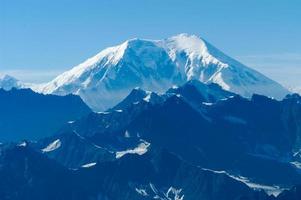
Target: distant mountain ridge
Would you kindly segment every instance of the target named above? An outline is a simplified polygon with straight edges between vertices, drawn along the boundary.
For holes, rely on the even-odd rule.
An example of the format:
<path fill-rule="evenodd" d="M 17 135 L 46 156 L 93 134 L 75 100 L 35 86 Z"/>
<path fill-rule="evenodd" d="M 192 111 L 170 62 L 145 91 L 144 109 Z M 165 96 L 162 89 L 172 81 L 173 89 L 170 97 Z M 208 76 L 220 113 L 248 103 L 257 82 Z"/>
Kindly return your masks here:
<path fill-rule="evenodd" d="M 13 77 L 9 75 L 3 74 L 5 75 L 1 75 L 0 73 L 0 88 L 4 89 L 5 90 L 9 90 L 13 88 L 22 88 L 24 86 L 22 82 Z"/>
<path fill-rule="evenodd" d="M 291 94 L 279 84 L 227 56 L 201 38 L 183 34 L 163 40 L 150 40 L 132 39 L 118 46 L 106 49 L 82 64 L 59 76 L 48 84 L 36 85 L 25 84 L 8 75 L 0 79 L 0 199 L 7 200 L 34 199 L 145 200 L 157 199 L 165 200 L 300 200 L 301 193 L 301 95 Z M 94 113 L 84 102 L 93 107 Z"/>
<path fill-rule="evenodd" d="M 105 112 L 92 113 L 68 125 L 62 130 L 62 135 L 52 136 L 46 144 L 40 145 L 39 150 L 59 139 L 63 141 L 71 141 L 63 138 L 70 138 L 69 134 L 76 135 L 98 146 L 100 151 L 129 153 L 137 154 L 145 151 L 146 144 L 150 144 L 150 149 L 164 148 L 192 164 L 217 171 L 225 171 L 237 177 L 245 177 L 240 180 L 276 193 L 297 183 L 301 183 L 300 168 L 301 158 L 299 150 L 301 146 L 301 136 L 300 127 L 301 116 L 297 113 L 301 113 L 301 97 L 297 95 L 289 95 L 281 102 L 261 95 L 254 95 L 250 100 L 224 90 L 216 84 L 206 84 L 196 81 L 190 81 L 182 86 L 169 89 L 166 93 L 160 95 L 137 88 L 132 91 L 126 98 L 112 109 Z M 72 163 L 73 168 L 83 165 L 82 160 L 88 163 L 93 163 L 97 161 L 112 160 L 112 156 L 96 157 L 90 157 L 90 147 L 81 149 L 75 152 L 88 156 L 79 159 L 62 156 L 74 153 L 73 146 L 67 143 L 62 148 L 46 154 L 62 163 Z"/>
<path fill-rule="evenodd" d="M 18 89 L 14 88 L 9 90 L 0 89 L 0 142 L 12 141 L 16 141 L 24 139 L 32 140 L 39 139 L 46 136 L 52 135 L 66 123 L 70 121 L 76 120 L 91 112 L 90 108 L 85 104 L 79 96 L 71 95 L 63 96 L 38 94 L 29 89 Z"/>
<path fill-rule="evenodd" d="M 25 199 L 82 199 L 131 200 L 135 199 L 188 200 L 202 199 L 206 200 L 235 199 L 258 200 L 283 200 L 300 199 L 299 185 L 301 181 L 301 158 L 300 153 L 301 139 L 301 98 L 298 94 L 290 95 L 280 101 L 260 95 L 247 99 L 223 89 L 215 83 L 205 84 L 192 79 L 182 86 L 169 88 L 166 93 L 160 94 L 136 88 L 122 101 L 114 107 L 104 112 L 90 112 L 77 120 L 68 122 L 57 133 L 36 141 L 23 141 L 13 144 L 0 144 L 0 187 L 0 198 L 12 200 Z M 65 98 L 73 95 L 63 97 L 50 95 L 45 97 Z M 21 90 L 11 89 L 11 93 Z M 294 187 L 288 191 L 282 191 Z"/>
<path fill-rule="evenodd" d="M 226 55 L 206 41 L 194 35 L 181 34 L 162 40 L 131 39 L 126 41 L 120 45 L 108 48 L 102 51 L 95 56 L 66 72 L 60 75 L 48 83 L 31 87 L 36 91 L 48 94 L 57 94 L 62 95 L 71 94 L 78 94 L 90 107 L 96 111 L 103 111 L 115 105 L 130 93 L 129 92 L 136 87 L 155 92 L 164 92 L 174 85 L 181 85 L 190 80 L 198 80 L 204 83 L 217 83 L 224 89 L 241 95 L 245 97 L 250 97 L 255 93 L 273 97 L 279 99 L 281 99 L 290 92 L 279 84 L 256 71 L 242 64 Z"/>
<path fill-rule="evenodd" d="M 0 192 L 0 198 L 4 200 L 27 200 L 40 199 L 51 200 L 56 199 L 71 200 L 81 200 L 85 199 L 94 200 L 149 200 L 153 199 L 166 200 L 193 200 L 197 199 L 210 200 L 217 200 L 221 199 L 228 200 L 238 199 L 251 200 L 276 200 L 261 191 L 255 191 L 251 189 L 244 184 L 222 173 L 217 173 L 190 165 L 172 154 L 164 150 L 159 150 L 148 152 L 144 155 L 127 155 L 117 160 L 108 162 L 99 163 L 74 170 L 65 168 L 56 162 L 26 145 L 12 145 L 0 145 L 0 185 L 2 190 Z"/>

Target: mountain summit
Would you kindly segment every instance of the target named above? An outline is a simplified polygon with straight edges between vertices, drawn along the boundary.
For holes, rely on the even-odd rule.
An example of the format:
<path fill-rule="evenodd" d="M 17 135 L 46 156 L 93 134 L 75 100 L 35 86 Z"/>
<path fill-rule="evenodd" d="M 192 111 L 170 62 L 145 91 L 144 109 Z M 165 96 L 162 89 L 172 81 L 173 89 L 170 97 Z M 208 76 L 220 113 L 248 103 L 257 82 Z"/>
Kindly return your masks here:
<path fill-rule="evenodd" d="M 4 74 L 0 74 L 0 88 L 4 89 L 5 90 L 9 90 L 13 88 L 21 88 L 23 87 L 23 83 L 15 78 L 11 76 Z"/>
<path fill-rule="evenodd" d="M 80 95 L 85 102 L 95 110 L 99 111 L 108 109 L 116 104 L 126 96 L 133 88 L 138 87 L 147 90 L 158 92 L 162 92 L 174 85 L 181 85 L 190 80 L 198 80 L 205 83 L 217 83 L 224 89 L 241 95 L 245 97 L 249 97 L 255 93 L 269 96 L 280 99 L 290 92 L 279 84 L 256 71 L 242 64 L 226 55 L 210 44 L 206 41 L 194 35 L 181 34 L 162 40 L 133 39 L 126 41 L 120 45 L 105 49 L 93 57 L 87 60 L 81 64 L 60 75 L 50 82 L 39 88 L 39 92 L 63 95 L 71 93 Z"/>

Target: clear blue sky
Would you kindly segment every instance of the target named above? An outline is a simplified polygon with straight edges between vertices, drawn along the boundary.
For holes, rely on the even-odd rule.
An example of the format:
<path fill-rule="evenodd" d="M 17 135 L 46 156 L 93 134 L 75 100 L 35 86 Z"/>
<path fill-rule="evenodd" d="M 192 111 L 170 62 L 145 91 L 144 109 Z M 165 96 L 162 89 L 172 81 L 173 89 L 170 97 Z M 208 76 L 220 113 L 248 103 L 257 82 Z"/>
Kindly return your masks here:
<path fill-rule="evenodd" d="M 132 37 L 156 39 L 164 38 L 183 32 L 199 35 L 229 55 L 287 85 L 301 85 L 301 0 L 295 0 L 162 0 L 25 0 L 0 0 L 0 72 L 11 74 L 22 80 L 34 82 L 47 81 L 59 73 L 78 64 L 87 58 L 92 56 L 107 46 L 112 46 Z M 294 75 L 288 80 L 287 75 Z"/>

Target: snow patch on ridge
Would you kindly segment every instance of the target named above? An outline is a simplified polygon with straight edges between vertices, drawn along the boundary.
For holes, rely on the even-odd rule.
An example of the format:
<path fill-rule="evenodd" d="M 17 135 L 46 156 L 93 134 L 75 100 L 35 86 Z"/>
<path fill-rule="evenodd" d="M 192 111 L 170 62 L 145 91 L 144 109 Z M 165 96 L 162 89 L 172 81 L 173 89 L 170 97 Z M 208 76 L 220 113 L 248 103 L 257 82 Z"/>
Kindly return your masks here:
<path fill-rule="evenodd" d="M 94 166 L 98 163 L 95 162 L 91 162 L 93 163 L 88 163 L 81 166 L 83 168 L 89 168 Z"/>
<path fill-rule="evenodd" d="M 27 146 L 27 142 L 25 141 L 22 142 L 16 146 L 22 147 L 26 147 Z"/>
<path fill-rule="evenodd" d="M 301 163 L 297 161 L 292 161 L 294 162 L 289 162 L 296 167 L 296 168 L 301 169 Z"/>
<path fill-rule="evenodd" d="M 288 188 L 282 188 L 279 186 L 274 185 L 272 186 L 268 185 L 260 184 L 253 182 L 246 177 L 241 176 L 237 176 L 227 173 L 229 172 L 223 171 L 217 171 L 209 169 L 203 168 L 201 169 L 207 171 L 208 171 L 219 174 L 224 174 L 232 178 L 245 184 L 249 187 L 255 190 L 264 190 L 268 195 L 272 195 L 277 196 L 283 191 Z"/>
<path fill-rule="evenodd" d="M 148 148 L 150 145 L 151 144 L 145 141 L 143 141 L 143 142 L 139 144 L 136 148 L 132 149 L 129 149 L 124 151 L 120 151 L 116 152 L 116 159 L 118 159 L 122 157 L 127 154 L 136 154 L 141 155 L 145 154 L 148 150 Z"/>
<path fill-rule="evenodd" d="M 169 200 L 184 200 L 184 194 L 181 194 L 182 190 L 183 189 L 177 189 L 173 187 L 170 187 L 166 193 L 167 194 L 165 194 L 168 199 Z"/>
<path fill-rule="evenodd" d="M 45 153 L 53 151 L 61 147 L 61 141 L 58 139 L 56 140 L 48 145 L 48 146 L 43 149 L 42 150 L 43 153 Z"/>
<path fill-rule="evenodd" d="M 148 91 L 146 91 L 147 95 L 147 96 L 143 98 L 144 101 L 149 102 L 150 102 L 152 93 Z"/>
<path fill-rule="evenodd" d="M 213 105 L 213 103 L 207 102 L 202 102 L 203 105 L 209 106 Z"/>
<path fill-rule="evenodd" d="M 141 189 L 135 188 L 136 192 L 141 195 L 144 196 L 148 196 L 148 194 L 145 189 Z"/>

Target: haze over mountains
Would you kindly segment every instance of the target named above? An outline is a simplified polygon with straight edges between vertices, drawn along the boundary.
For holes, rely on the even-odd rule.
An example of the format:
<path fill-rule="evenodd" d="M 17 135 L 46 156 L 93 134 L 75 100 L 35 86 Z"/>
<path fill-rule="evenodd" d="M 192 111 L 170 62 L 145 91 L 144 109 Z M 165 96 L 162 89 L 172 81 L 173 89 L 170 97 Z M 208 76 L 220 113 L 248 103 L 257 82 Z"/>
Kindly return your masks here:
<path fill-rule="evenodd" d="M 47 94 L 57 94 L 59 95 L 74 94 L 80 95 L 83 100 L 93 109 L 99 111 L 103 111 L 113 106 L 123 99 L 133 88 L 138 87 L 147 90 L 159 92 L 163 92 L 174 85 L 181 85 L 190 79 L 198 80 L 204 83 L 217 83 L 224 89 L 241 95 L 245 97 L 250 97 L 255 93 L 273 97 L 277 99 L 282 99 L 289 91 L 276 82 L 231 58 L 223 53 L 206 41 L 194 35 L 181 34 L 162 40 L 131 39 L 117 46 L 108 48 L 102 51 L 95 56 L 66 72 L 60 75 L 56 78 L 48 83 L 41 85 L 32 87 L 35 91 Z"/>
<path fill-rule="evenodd" d="M 201 38 L 185 34 L 181 34 L 164 40 L 147 40 L 135 39 L 129 40 L 118 46 L 105 49 L 94 57 L 64 73 L 48 83 L 40 85 L 25 84 L 7 75 L 0 79 L 0 126 L 0 186 L 0 199 L 9 200 L 33 200 L 37 199 L 74 200 L 81 199 L 98 200 L 199 200 L 301 200 L 301 97 L 297 94 L 291 94 L 279 84 L 250 68 L 227 56 Z"/>

